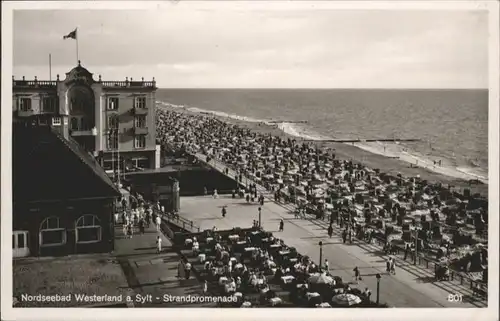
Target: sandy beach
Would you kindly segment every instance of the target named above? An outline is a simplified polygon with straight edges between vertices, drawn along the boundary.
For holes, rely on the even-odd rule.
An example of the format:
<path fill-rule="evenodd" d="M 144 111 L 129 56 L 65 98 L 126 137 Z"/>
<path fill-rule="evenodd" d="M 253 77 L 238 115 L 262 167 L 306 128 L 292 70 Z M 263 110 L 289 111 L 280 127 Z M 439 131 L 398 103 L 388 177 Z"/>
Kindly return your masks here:
<path fill-rule="evenodd" d="M 323 142 L 319 141 L 313 143 L 320 148 L 334 150 L 337 157 L 341 159 L 351 159 L 373 169 L 377 168 L 384 172 L 394 175 L 399 173 L 404 176 L 415 176 L 420 175 L 421 178 L 432 182 L 439 182 L 443 184 L 453 186 L 453 189 L 461 192 L 465 189 L 470 189 L 472 193 L 478 193 L 484 197 L 488 197 L 488 184 L 481 183 L 477 184 L 470 184 L 468 180 L 444 174 L 447 170 L 442 170 L 443 174 L 422 167 L 413 166 L 407 161 L 384 156 L 367 151 L 356 146 L 345 143 L 341 143 Z M 232 118 L 219 116 L 208 113 L 204 113 L 204 115 L 216 118 L 228 123 L 235 124 L 259 133 L 269 134 L 285 138 L 290 138 L 299 141 L 304 140 L 288 134 L 279 129 L 276 125 L 270 125 L 263 123 L 245 121 Z M 158 108 L 195 115 L 201 114 L 182 108 L 173 108 L 158 104 Z"/>

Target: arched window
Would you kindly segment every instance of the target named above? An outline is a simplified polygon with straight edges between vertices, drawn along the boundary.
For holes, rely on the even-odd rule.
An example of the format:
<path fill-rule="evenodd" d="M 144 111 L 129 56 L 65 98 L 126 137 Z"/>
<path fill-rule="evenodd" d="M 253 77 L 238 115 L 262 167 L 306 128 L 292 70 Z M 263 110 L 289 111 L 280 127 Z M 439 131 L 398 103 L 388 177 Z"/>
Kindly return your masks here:
<path fill-rule="evenodd" d="M 40 227 L 39 238 L 39 242 L 40 246 L 53 246 L 64 245 L 66 242 L 66 229 L 61 227 L 59 218 L 54 216 L 55 217 L 48 217 L 41 223 Z"/>
<path fill-rule="evenodd" d="M 80 217 L 76 222 L 76 243 L 92 243 L 101 241 L 102 232 L 99 218 L 94 215 L 88 214 Z"/>
<path fill-rule="evenodd" d="M 79 122 L 77 118 L 76 117 L 72 117 L 71 120 L 71 130 L 78 130 L 79 126 Z"/>

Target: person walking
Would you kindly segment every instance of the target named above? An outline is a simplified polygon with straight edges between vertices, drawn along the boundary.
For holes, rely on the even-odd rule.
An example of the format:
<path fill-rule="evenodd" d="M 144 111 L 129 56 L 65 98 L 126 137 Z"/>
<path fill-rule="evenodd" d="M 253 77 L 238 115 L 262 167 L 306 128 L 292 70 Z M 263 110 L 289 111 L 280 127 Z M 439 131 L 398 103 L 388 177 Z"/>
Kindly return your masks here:
<path fill-rule="evenodd" d="M 203 293 L 205 296 L 208 292 L 208 283 L 206 279 L 203 284 Z"/>
<path fill-rule="evenodd" d="M 127 221 L 128 220 L 124 219 L 122 225 L 123 230 L 123 234 L 126 238 L 127 236 L 128 230 L 128 226 Z"/>
<path fill-rule="evenodd" d="M 127 226 L 127 232 L 128 238 L 132 239 L 133 235 L 133 223 L 131 222 L 129 222 Z"/>
<path fill-rule="evenodd" d="M 368 288 L 365 288 L 364 294 L 368 301 L 370 300 L 371 292 Z"/>
<path fill-rule="evenodd" d="M 185 272 L 184 265 L 182 260 L 180 260 L 177 266 L 177 277 L 180 278 L 184 277 L 185 273 L 183 272 Z"/>
<path fill-rule="evenodd" d="M 395 267 L 396 265 L 396 261 L 397 260 L 393 259 L 392 258 L 390 267 L 390 271 L 394 276 L 396 273 Z"/>
<path fill-rule="evenodd" d="M 150 227 L 151 217 L 151 209 L 150 209 L 146 212 L 145 219 L 145 225 L 148 229 Z"/>
<path fill-rule="evenodd" d="M 222 211 L 222 217 L 226 217 L 227 211 L 225 206 L 223 207 L 221 213 Z"/>
<path fill-rule="evenodd" d="M 161 252 L 162 246 L 161 248 L 162 240 L 160 236 L 157 236 L 156 243 L 157 250 L 157 254 L 160 254 Z"/>
<path fill-rule="evenodd" d="M 185 265 L 185 276 L 186 280 L 189 280 L 191 271 L 191 265 L 188 261 Z"/>
<path fill-rule="evenodd" d="M 142 219 L 139 219 L 139 223 L 138 223 L 140 234 L 142 234 L 143 235 L 145 231 L 145 226 L 144 219 L 140 218 Z"/>
<path fill-rule="evenodd" d="M 362 280 L 362 278 L 360 274 L 360 272 L 357 266 L 353 269 L 354 275 L 354 279 L 357 283 L 358 280 Z"/>
<path fill-rule="evenodd" d="M 405 245 L 404 258 L 403 258 L 406 262 L 408 254 L 410 250 L 410 246 L 409 243 L 406 243 Z"/>
<path fill-rule="evenodd" d="M 158 232 L 160 231 L 161 223 L 161 219 L 158 215 L 156 218 L 156 228 Z"/>
<path fill-rule="evenodd" d="M 329 273 L 329 263 L 327 259 L 325 259 L 324 265 L 324 269 L 326 273 Z"/>
<path fill-rule="evenodd" d="M 279 225 L 279 232 L 283 232 L 284 228 L 284 223 L 283 219 L 281 219 Z"/>
<path fill-rule="evenodd" d="M 345 228 L 342 233 L 342 240 L 345 245 L 347 238 L 347 231 Z"/>
<path fill-rule="evenodd" d="M 387 258 L 386 265 L 386 270 L 387 274 L 390 274 L 392 262 L 391 263 L 392 259 L 393 258 L 389 258 L 388 260 Z"/>
<path fill-rule="evenodd" d="M 330 224 L 327 231 L 330 238 L 332 238 L 333 232 L 333 228 L 331 224 Z"/>

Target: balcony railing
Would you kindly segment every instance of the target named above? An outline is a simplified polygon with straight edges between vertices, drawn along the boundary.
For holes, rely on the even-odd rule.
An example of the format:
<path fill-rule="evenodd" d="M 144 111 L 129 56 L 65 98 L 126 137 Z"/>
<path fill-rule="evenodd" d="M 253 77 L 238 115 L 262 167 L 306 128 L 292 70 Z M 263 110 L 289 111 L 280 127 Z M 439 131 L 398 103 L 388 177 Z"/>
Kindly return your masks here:
<path fill-rule="evenodd" d="M 102 86 L 108 88 L 156 88 L 156 82 L 154 81 L 101 81 Z"/>
<path fill-rule="evenodd" d="M 148 109 L 146 108 L 136 108 L 136 107 L 133 109 L 133 113 L 136 115 L 146 115 L 148 113 Z"/>
<path fill-rule="evenodd" d="M 90 129 L 84 128 L 74 129 L 70 130 L 71 137 L 72 136 L 97 136 L 97 130 L 95 127 Z"/>
<path fill-rule="evenodd" d="M 48 81 L 42 80 L 44 81 L 38 80 L 13 80 L 13 87 L 38 88 L 57 88 L 57 81 Z"/>
<path fill-rule="evenodd" d="M 146 127 L 134 127 L 134 134 L 137 135 L 144 135 L 148 134 L 148 128 Z"/>
<path fill-rule="evenodd" d="M 26 117 L 31 116 L 35 114 L 33 110 L 31 109 L 29 110 L 18 110 L 17 112 L 17 116 L 22 117 Z"/>

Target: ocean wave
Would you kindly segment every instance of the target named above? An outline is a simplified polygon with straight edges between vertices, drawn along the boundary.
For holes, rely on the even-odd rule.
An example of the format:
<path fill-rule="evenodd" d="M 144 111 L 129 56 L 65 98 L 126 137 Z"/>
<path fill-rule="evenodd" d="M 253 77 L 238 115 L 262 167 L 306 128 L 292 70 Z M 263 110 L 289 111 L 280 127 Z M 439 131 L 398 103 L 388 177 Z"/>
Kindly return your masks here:
<path fill-rule="evenodd" d="M 470 160 L 471 166 L 458 166 L 451 160 L 444 157 L 437 157 L 433 159 L 421 154 L 405 145 L 398 142 L 391 143 L 377 141 L 379 142 L 363 142 L 351 144 L 355 146 L 371 153 L 393 158 L 399 158 L 399 160 L 448 176 L 466 180 L 477 179 L 488 185 L 488 175 L 487 171 L 480 167 L 478 163 Z M 302 124 L 287 122 L 280 122 L 274 119 L 259 119 L 251 117 L 232 114 L 220 111 L 209 110 L 201 108 L 182 105 L 178 105 L 167 102 L 157 101 L 157 105 L 173 108 L 178 108 L 185 109 L 191 112 L 202 114 L 208 114 L 220 117 L 255 123 L 264 123 L 268 125 L 273 125 L 285 133 L 295 137 L 313 141 L 318 141 L 332 139 L 334 138 L 319 133 Z M 442 160 L 441 167 L 434 163 L 434 160 Z"/>
<path fill-rule="evenodd" d="M 277 124 L 278 129 L 290 135 L 308 140 L 321 141 L 319 140 L 331 139 L 331 137 L 328 137 L 307 129 L 302 126 L 298 124 L 287 122 L 283 122 Z"/>

